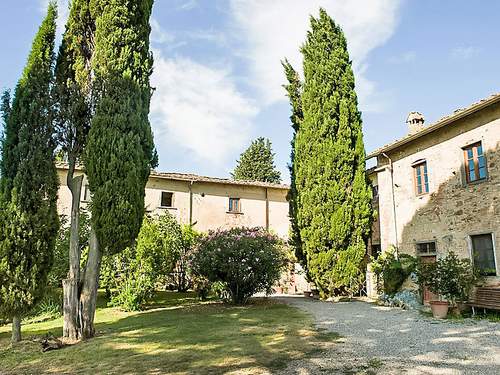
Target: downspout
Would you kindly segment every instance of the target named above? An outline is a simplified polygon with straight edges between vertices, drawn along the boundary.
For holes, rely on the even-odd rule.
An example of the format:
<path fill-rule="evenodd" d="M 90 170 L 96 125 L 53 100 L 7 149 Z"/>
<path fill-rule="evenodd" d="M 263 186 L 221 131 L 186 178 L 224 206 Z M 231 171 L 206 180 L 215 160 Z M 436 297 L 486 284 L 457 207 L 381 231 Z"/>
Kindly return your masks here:
<path fill-rule="evenodd" d="M 398 237 L 397 220 L 396 211 L 395 194 L 394 183 L 393 164 L 392 160 L 387 154 L 383 153 L 381 155 L 389 160 L 389 167 L 391 182 L 391 187 L 392 203 L 394 224 L 395 242 L 395 254 L 397 260 L 399 257 L 398 251 L 399 245 Z"/>
<path fill-rule="evenodd" d="M 266 230 L 269 231 L 269 202 L 268 189 L 266 186 L 265 190 L 265 194 L 266 208 L 266 214 L 265 218 L 266 226 Z"/>
<path fill-rule="evenodd" d="M 193 221 L 193 194 L 192 187 L 195 181 L 191 180 L 188 186 L 189 190 L 189 225 L 192 225 Z"/>

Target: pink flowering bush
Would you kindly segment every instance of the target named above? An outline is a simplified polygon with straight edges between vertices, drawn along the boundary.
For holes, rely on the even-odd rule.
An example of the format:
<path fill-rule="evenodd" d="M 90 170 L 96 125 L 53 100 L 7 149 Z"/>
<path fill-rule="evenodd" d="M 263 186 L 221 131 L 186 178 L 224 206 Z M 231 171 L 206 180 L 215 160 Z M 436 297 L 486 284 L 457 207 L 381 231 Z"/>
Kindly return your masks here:
<path fill-rule="evenodd" d="M 192 259 L 192 270 L 198 275 L 206 278 L 211 282 L 221 282 L 227 289 L 233 303 L 238 304 L 245 304 L 250 296 L 258 292 L 270 293 L 272 287 L 279 279 L 288 262 L 288 257 L 282 241 L 275 235 L 271 234 L 262 228 L 247 228 L 243 227 L 226 230 L 211 231 L 201 241 Z"/>

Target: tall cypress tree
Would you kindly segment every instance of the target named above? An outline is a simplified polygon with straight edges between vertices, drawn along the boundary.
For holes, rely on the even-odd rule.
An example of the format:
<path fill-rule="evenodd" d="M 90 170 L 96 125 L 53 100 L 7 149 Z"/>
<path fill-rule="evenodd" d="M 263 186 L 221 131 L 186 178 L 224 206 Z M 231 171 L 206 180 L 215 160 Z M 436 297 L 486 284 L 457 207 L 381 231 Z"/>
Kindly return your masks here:
<path fill-rule="evenodd" d="M 3 116 L 6 120 L 2 149 L 0 213 L 0 314 L 13 318 L 13 341 L 20 341 L 20 317 L 34 306 L 43 295 L 48 273 L 52 264 L 54 244 L 58 229 L 57 200 L 58 179 L 54 164 L 53 111 L 50 92 L 53 79 L 54 47 L 57 11 L 55 4 L 50 2 L 47 14 L 34 40 L 27 64 L 15 91 L 11 108 L 8 114 Z"/>
<path fill-rule="evenodd" d="M 303 120 L 302 101 L 302 94 L 303 86 L 298 73 L 286 59 L 282 63 L 288 83 L 284 87 L 289 98 L 292 111 L 290 119 L 292 125 L 293 133 L 291 144 L 291 151 L 289 168 L 291 181 L 288 195 L 290 224 L 290 243 L 294 249 L 296 257 L 307 273 L 307 259 L 302 249 L 302 245 L 300 235 L 300 229 L 297 222 L 297 191 L 295 179 L 295 169 L 296 165 L 295 154 L 295 142 L 297 133 Z"/>
<path fill-rule="evenodd" d="M 145 187 L 151 168 L 156 165 L 156 156 L 150 124 L 148 119 L 151 95 L 150 79 L 153 61 L 149 46 L 150 22 L 153 0 L 91 0 L 91 12 L 96 21 L 94 54 L 92 61 L 92 70 L 94 75 L 93 92 L 96 103 L 84 156 L 84 164 L 92 195 L 91 214 L 92 230 L 89 254 L 81 297 L 83 325 L 83 337 L 91 337 L 94 333 L 93 323 L 97 285 L 102 254 L 115 254 L 130 246 L 138 235 L 143 220 Z"/>
<path fill-rule="evenodd" d="M 341 29 L 328 15 L 325 10 L 321 9 L 319 18 L 311 17 L 311 29 L 301 50 L 304 60 L 304 83 L 302 97 L 303 120 L 297 132 L 294 146 L 293 175 L 297 198 L 296 218 L 309 275 L 325 297 L 341 291 L 353 291 L 358 288 L 363 274 L 361 266 L 366 250 L 366 242 L 369 236 L 372 213 L 371 202 L 371 192 L 365 173 L 365 153 L 363 144 L 361 115 L 358 109 L 353 73 L 345 38 Z"/>
<path fill-rule="evenodd" d="M 57 102 L 56 121 L 59 144 L 66 157 L 68 164 L 68 169 L 66 181 L 72 197 L 70 220 L 69 265 L 69 271 L 67 277 L 63 282 L 64 304 L 63 336 L 74 340 L 79 338 L 78 314 L 79 310 L 79 294 L 80 264 L 81 252 L 79 242 L 79 223 L 80 203 L 83 175 L 75 175 L 75 169 L 82 155 L 90 126 L 92 101 L 91 92 L 92 83 L 90 66 L 93 54 L 93 39 L 95 28 L 95 22 L 90 13 L 90 0 L 72 0 L 70 12 L 56 62 L 55 76 L 56 80 L 53 92 Z"/>
<path fill-rule="evenodd" d="M 233 179 L 238 180 L 260 181 L 262 182 L 277 183 L 281 183 L 281 176 L 280 172 L 276 170 L 274 163 L 274 158 L 275 154 L 272 151 L 271 142 L 263 137 L 259 137 L 251 143 L 251 145 L 241 154 L 233 173 L 231 174 Z"/>

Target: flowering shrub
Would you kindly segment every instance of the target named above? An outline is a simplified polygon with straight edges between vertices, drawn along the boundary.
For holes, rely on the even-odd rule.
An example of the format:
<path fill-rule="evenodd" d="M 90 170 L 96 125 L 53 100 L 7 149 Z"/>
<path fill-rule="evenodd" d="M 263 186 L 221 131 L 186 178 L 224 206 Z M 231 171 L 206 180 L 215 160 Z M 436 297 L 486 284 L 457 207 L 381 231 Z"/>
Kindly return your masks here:
<path fill-rule="evenodd" d="M 242 228 L 212 231 L 202 239 L 192 259 L 192 268 L 195 273 L 206 278 L 211 282 L 220 282 L 226 287 L 233 303 L 240 304 L 246 303 L 249 297 L 258 292 L 270 293 L 272 287 L 279 279 L 288 262 L 288 258 L 281 240 L 276 236 L 269 233 L 262 228 Z"/>

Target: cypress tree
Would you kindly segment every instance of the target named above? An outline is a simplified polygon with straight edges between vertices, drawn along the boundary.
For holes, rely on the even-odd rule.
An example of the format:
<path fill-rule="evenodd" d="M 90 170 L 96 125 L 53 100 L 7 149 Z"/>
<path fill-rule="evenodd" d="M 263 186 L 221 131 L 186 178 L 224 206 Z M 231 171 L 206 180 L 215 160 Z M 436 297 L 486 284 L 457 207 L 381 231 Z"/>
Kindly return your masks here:
<path fill-rule="evenodd" d="M 339 292 L 351 292 L 356 291 L 363 276 L 362 264 L 366 251 L 366 242 L 369 236 L 372 213 L 371 202 L 371 192 L 365 173 L 365 153 L 363 144 L 361 115 L 358 109 L 353 73 L 345 38 L 341 29 L 328 15 L 325 10 L 321 9 L 319 18 L 311 17 L 311 29 L 301 50 L 303 56 L 304 80 L 302 100 L 303 119 L 297 132 L 294 146 L 293 175 L 297 198 L 296 218 L 309 275 L 324 297 Z"/>
<path fill-rule="evenodd" d="M 16 87 L 11 108 L 7 115 L 4 111 L 5 127 L 5 135 L 2 146 L 2 188 L 0 199 L 0 313 L 13 319 L 13 341 L 20 341 L 20 317 L 30 310 L 42 297 L 47 281 L 47 276 L 52 264 L 54 244 L 58 229 L 57 200 L 58 179 L 54 164 L 53 111 L 50 92 L 53 79 L 54 47 L 57 11 L 55 4 L 50 2 L 46 17 L 40 27 L 34 40 L 27 64 Z"/>
<path fill-rule="evenodd" d="M 294 166 L 296 165 L 295 154 L 295 145 L 296 135 L 299 130 L 300 125 L 303 120 L 302 101 L 302 83 L 298 74 L 286 58 L 282 63 L 288 83 L 284 87 L 289 98 L 292 111 L 290 119 L 292 125 L 293 133 L 291 144 L 291 151 L 289 169 L 291 181 L 288 196 L 289 206 L 290 230 L 290 237 L 289 242 L 294 249 L 296 257 L 299 262 L 307 273 L 307 264 L 306 257 L 302 250 L 302 245 L 300 237 L 300 230 L 297 221 L 297 190 L 295 180 L 295 175 Z"/>
<path fill-rule="evenodd" d="M 84 338 L 94 336 L 93 322 L 100 263 L 103 253 L 109 255 L 116 254 L 132 244 L 139 232 L 144 214 L 144 201 L 145 187 L 151 168 L 156 165 L 156 156 L 150 124 L 148 119 L 151 95 L 150 78 L 153 60 L 149 47 L 150 26 L 149 21 L 154 0 L 97 0 L 91 2 L 91 13 L 95 20 L 94 54 L 92 59 L 93 85 L 93 96 L 95 100 L 95 107 L 83 160 L 92 195 L 91 214 L 92 231 L 90 241 L 89 256 L 86 267 L 84 284 L 81 295 L 83 328 L 81 333 Z"/>
<path fill-rule="evenodd" d="M 91 113 L 91 88 L 92 84 L 90 66 L 93 53 L 93 39 L 95 23 L 90 13 L 90 0 L 72 0 L 70 12 L 56 62 L 54 95 L 57 102 L 56 121 L 58 138 L 61 151 L 65 154 L 68 165 L 68 169 L 66 181 L 72 197 L 70 220 L 69 261 L 69 269 L 67 277 L 63 282 L 64 305 L 63 336 L 74 340 L 79 338 L 78 316 L 79 306 L 78 284 L 80 277 L 80 263 L 81 251 L 79 243 L 79 224 L 80 203 L 83 175 L 74 176 L 75 168 L 81 157 L 90 127 Z"/>
<path fill-rule="evenodd" d="M 247 150 L 241 154 L 233 173 L 231 174 L 233 179 L 238 180 L 258 181 L 272 183 L 280 183 L 281 179 L 281 175 L 279 171 L 276 170 L 274 163 L 274 154 L 272 151 L 271 142 L 263 137 L 259 137 L 251 143 Z"/>

